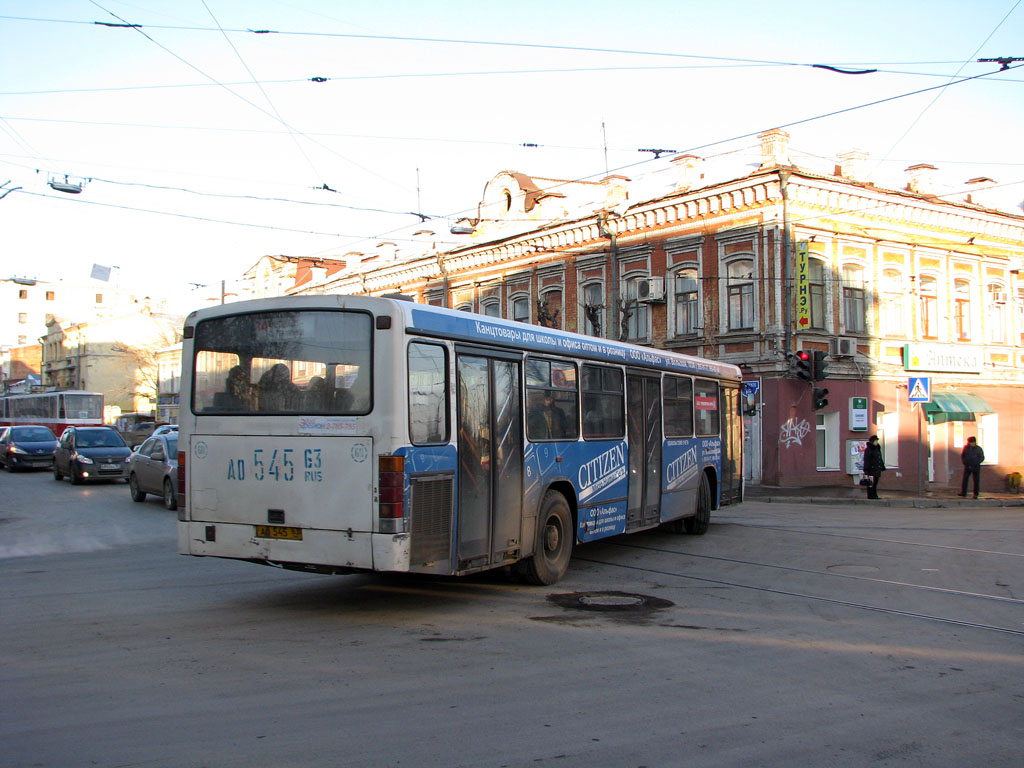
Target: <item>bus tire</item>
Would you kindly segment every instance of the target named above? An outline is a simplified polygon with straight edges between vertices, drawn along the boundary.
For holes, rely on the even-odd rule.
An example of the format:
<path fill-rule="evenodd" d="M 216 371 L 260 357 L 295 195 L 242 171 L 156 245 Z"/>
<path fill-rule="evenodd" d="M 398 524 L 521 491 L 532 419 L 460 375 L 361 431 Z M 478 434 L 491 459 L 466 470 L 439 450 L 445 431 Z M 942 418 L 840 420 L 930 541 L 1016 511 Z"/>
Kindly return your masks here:
<path fill-rule="evenodd" d="M 523 562 L 522 575 L 528 583 L 540 586 L 554 584 L 561 580 L 567 572 L 572 553 L 575 538 L 570 507 L 563 494 L 557 491 L 547 491 L 542 502 L 538 523 L 537 539 L 534 554 Z"/>
<path fill-rule="evenodd" d="M 682 520 L 684 532 L 691 535 L 704 535 L 708 530 L 710 522 L 711 500 L 710 485 L 706 474 L 702 473 L 700 477 L 695 504 L 695 514 Z"/>
<path fill-rule="evenodd" d="M 146 498 L 146 493 L 139 488 L 137 477 L 134 472 L 129 475 L 128 481 L 131 498 L 134 502 L 143 502 Z"/>

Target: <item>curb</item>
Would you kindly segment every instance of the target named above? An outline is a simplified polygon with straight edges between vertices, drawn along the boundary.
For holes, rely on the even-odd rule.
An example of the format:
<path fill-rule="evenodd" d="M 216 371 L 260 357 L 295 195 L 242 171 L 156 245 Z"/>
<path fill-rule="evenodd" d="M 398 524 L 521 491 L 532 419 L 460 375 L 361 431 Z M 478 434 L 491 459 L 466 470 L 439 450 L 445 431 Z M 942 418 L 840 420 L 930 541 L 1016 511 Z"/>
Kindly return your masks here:
<path fill-rule="evenodd" d="M 967 500 L 939 498 L 882 498 L 877 500 L 861 498 L 822 497 L 756 496 L 745 496 L 744 502 L 758 502 L 774 504 L 803 504 L 826 505 L 842 504 L 877 507 L 945 508 L 1012 507 L 1024 507 L 1024 499 L 1006 499 L 984 498 Z"/>

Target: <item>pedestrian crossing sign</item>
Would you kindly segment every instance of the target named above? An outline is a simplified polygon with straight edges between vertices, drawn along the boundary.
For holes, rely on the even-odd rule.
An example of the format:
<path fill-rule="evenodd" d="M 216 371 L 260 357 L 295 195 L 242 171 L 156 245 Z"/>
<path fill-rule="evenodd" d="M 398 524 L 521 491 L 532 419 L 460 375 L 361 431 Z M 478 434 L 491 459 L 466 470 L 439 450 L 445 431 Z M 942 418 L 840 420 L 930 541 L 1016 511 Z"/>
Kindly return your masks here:
<path fill-rule="evenodd" d="M 931 396 L 930 377 L 909 377 L 908 386 L 909 397 L 908 398 L 910 403 L 926 403 L 931 402 Z"/>

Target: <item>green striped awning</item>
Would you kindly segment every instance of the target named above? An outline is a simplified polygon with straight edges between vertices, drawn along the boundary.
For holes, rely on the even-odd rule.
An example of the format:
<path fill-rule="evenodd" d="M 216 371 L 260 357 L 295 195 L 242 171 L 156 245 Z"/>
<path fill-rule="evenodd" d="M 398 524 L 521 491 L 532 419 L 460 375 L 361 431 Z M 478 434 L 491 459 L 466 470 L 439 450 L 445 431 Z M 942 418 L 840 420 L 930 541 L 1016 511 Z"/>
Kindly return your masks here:
<path fill-rule="evenodd" d="M 981 397 L 973 393 L 960 391 L 932 392 L 932 402 L 922 404 L 929 423 L 936 424 L 957 421 L 976 421 L 976 414 L 986 414 L 994 412 L 990 405 Z"/>

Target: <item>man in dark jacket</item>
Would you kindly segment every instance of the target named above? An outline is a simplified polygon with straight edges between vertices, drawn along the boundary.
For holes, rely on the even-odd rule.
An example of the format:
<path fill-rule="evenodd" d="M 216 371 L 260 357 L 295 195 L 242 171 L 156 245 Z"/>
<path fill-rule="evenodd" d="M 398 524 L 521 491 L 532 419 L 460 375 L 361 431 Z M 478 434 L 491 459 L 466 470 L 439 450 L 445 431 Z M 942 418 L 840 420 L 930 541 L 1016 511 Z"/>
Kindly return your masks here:
<path fill-rule="evenodd" d="M 872 434 L 869 439 L 863 457 L 863 474 L 870 479 L 869 483 L 866 487 L 868 499 L 879 499 L 877 490 L 881 475 L 886 470 L 878 437 Z"/>
<path fill-rule="evenodd" d="M 985 459 L 984 452 L 973 435 L 968 440 L 962 452 L 961 459 L 964 466 L 964 472 L 959 496 L 966 497 L 969 478 L 973 477 L 973 498 L 977 499 L 979 494 L 980 476 L 980 468 Z"/>

